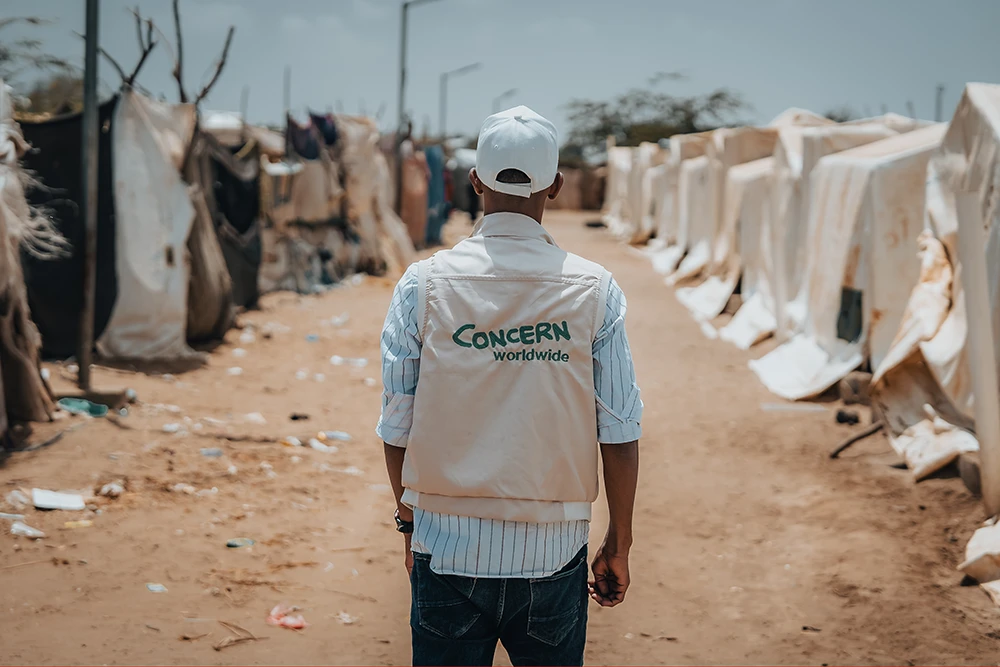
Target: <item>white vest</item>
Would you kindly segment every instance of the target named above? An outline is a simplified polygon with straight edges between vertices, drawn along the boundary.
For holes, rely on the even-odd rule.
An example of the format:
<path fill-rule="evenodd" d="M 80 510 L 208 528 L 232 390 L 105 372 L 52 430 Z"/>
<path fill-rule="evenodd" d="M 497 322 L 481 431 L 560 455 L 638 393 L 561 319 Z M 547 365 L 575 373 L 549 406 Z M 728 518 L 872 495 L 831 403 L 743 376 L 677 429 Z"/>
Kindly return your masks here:
<path fill-rule="evenodd" d="M 484 217 L 469 239 L 418 264 L 420 295 L 418 312 L 422 349 L 413 420 L 403 465 L 404 502 L 428 511 L 487 519 L 545 522 L 590 518 L 590 508 L 598 493 L 598 444 L 592 344 L 604 318 L 610 275 L 602 266 L 559 249 L 539 223 L 524 215 L 502 213 Z"/>

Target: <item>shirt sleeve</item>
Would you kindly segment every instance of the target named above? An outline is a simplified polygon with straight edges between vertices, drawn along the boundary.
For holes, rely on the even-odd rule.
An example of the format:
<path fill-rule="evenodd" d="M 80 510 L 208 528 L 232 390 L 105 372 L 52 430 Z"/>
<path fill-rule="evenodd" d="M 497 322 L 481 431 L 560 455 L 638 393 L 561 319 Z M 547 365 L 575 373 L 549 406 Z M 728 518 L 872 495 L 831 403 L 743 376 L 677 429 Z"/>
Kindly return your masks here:
<path fill-rule="evenodd" d="M 641 436 L 641 420 L 643 409 L 639 388 L 636 381 L 634 366 L 625 327 L 627 304 L 625 296 L 618 284 L 612 279 L 609 290 L 604 321 L 593 343 L 593 357 L 598 426 L 598 439 L 601 444 L 621 444 L 638 440 Z"/>
<path fill-rule="evenodd" d="M 419 291 L 416 265 L 411 265 L 396 285 L 381 334 L 382 379 L 383 386 L 381 415 L 376 430 L 377 435 L 387 444 L 403 448 L 407 446 L 413 419 L 413 407 L 419 372 L 421 349 L 420 327 L 417 318 Z"/>

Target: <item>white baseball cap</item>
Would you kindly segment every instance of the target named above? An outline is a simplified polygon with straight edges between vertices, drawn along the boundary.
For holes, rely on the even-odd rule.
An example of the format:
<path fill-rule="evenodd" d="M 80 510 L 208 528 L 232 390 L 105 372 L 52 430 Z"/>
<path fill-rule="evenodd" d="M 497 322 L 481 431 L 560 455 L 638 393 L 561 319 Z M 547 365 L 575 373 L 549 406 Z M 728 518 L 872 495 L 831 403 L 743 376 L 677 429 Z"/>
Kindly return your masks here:
<path fill-rule="evenodd" d="M 554 182 L 558 169 L 559 152 L 557 130 L 551 122 L 525 106 L 519 106 L 490 116 L 484 122 L 480 132 L 476 154 L 476 172 L 485 186 L 494 191 L 527 198 L 550 187 Z M 497 182 L 498 173 L 508 169 L 519 170 L 529 177 L 530 182 L 518 184 Z"/>

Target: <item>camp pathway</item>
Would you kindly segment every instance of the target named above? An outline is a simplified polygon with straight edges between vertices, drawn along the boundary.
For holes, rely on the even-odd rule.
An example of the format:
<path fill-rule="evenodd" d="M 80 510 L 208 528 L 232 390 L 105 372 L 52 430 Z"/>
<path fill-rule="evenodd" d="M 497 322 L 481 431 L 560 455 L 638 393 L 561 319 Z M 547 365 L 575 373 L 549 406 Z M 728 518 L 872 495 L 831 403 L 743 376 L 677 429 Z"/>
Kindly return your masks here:
<path fill-rule="evenodd" d="M 409 588 L 402 565 L 402 540 L 392 529 L 392 505 L 374 427 L 379 410 L 378 338 L 393 280 L 369 278 L 321 296 L 268 295 L 261 311 L 246 314 L 203 368 L 161 367 L 159 375 L 97 369 L 99 385 L 135 387 L 142 403 L 117 426 L 93 419 L 43 450 L 13 455 L 0 470 L 0 496 L 16 488 L 84 489 L 122 478 L 127 492 L 116 500 L 101 499 L 91 527 L 64 528 L 81 513 L 25 511 L 27 523 L 48 533 L 38 543 L 0 534 L 0 662 L 55 664 L 407 664 Z M 879 436 L 863 441 L 835 462 L 825 455 L 852 427 L 836 425 L 832 403 L 822 413 L 767 409 L 776 403 L 745 366 L 750 354 L 706 338 L 642 256 L 583 224 L 596 215 L 556 211 L 546 224 L 563 247 L 603 263 L 613 272 L 629 299 L 628 329 L 646 410 L 631 565 L 633 585 L 623 606 L 608 611 L 591 605 L 587 662 L 594 664 L 775 663 L 779 664 L 996 663 L 1000 650 L 1000 615 L 977 587 L 960 587 L 956 564 L 983 511 L 955 479 L 932 479 L 915 486 Z M 304 443 L 319 430 L 348 431 L 352 441 L 327 440 L 337 451 L 284 446 L 272 441 L 291 434 Z M 265 624 L 269 611 L 279 603 L 298 606 L 309 626 L 301 632 Z M 212 650 L 233 633 L 218 622 L 234 623 L 259 639 Z M 607 522 L 602 498 L 597 507 L 591 542 L 599 542 Z M 42 440 L 75 422 L 39 425 L 31 441 Z M 69 375 L 60 365 L 49 365 L 54 381 L 67 388 Z M 446 232 L 453 239 L 468 231 L 467 222 L 453 221 Z M 234 538 L 251 538 L 252 546 L 226 547 Z"/>

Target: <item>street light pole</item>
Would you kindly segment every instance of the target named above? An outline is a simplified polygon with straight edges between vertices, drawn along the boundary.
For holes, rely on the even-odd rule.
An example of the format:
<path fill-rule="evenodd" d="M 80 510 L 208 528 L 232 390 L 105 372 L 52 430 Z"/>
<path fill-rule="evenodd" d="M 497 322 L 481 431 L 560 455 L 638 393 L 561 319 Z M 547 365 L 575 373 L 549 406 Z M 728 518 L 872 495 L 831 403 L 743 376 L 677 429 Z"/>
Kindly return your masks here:
<path fill-rule="evenodd" d="M 502 105 L 505 100 L 517 94 L 518 90 L 519 89 L 513 88 L 502 93 L 493 100 L 493 113 L 497 113 L 502 110 Z"/>
<path fill-rule="evenodd" d="M 99 0 L 87 0 L 85 12 L 85 56 L 83 86 L 84 107 L 83 111 L 82 162 L 83 176 L 81 204 L 84 227 L 84 258 L 82 282 L 83 297 L 80 318 L 77 358 L 78 366 L 78 387 L 86 393 L 91 390 L 91 376 L 90 369 L 94 340 L 94 317 L 96 294 L 98 156 L 99 146 L 99 116 L 98 99 Z"/>
<path fill-rule="evenodd" d="M 453 76 L 458 76 L 476 71 L 482 67 L 482 63 L 477 62 L 441 74 L 440 79 L 439 120 L 439 128 L 442 140 L 447 139 L 447 131 L 446 127 L 447 115 L 447 89 L 448 79 Z"/>
<path fill-rule="evenodd" d="M 401 4 L 399 80 L 397 119 L 397 129 L 395 145 L 396 166 L 395 170 L 396 182 L 396 212 L 400 213 L 402 196 L 402 157 L 401 153 L 402 139 L 405 117 L 405 101 L 406 67 L 408 23 L 408 11 L 410 7 L 437 1 L 438 0 L 404 0 Z"/>

